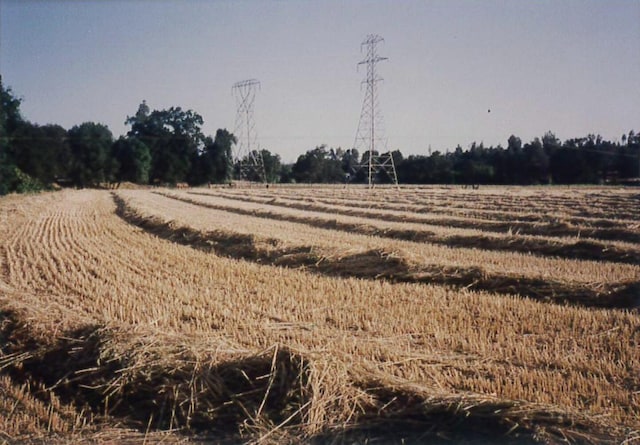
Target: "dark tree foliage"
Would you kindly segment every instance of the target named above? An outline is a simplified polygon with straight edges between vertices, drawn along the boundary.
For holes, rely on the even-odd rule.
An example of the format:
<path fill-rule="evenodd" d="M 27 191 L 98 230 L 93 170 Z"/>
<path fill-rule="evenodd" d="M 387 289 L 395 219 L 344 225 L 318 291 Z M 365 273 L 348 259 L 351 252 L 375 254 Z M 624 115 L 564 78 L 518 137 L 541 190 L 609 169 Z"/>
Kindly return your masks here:
<path fill-rule="evenodd" d="M 151 163 L 150 180 L 154 183 L 165 183 L 174 184 L 188 181 L 192 172 L 193 162 L 204 148 L 206 138 L 201 130 L 203 119 L 199 114 L 191 110 L 184 110 L 180 107 L 172 107 L 167 110 L 155 110 L 149 113 L 149 108 L 144 100 L 135 115 L 126 119 L 125 123 L 132 127 L 128 134 L 129 137 L 135 137 L 149 147 L 152 159 Z"/>
<path fill-rule="evenodd" d="M 300 156 L 292 168 L 292 175 L 295 182 L 314 183 L 327 183 L 344 182 L 346 172 L 342 169 L 343 161 L 339 152 L 333 149 L 327 149 L 326 145 L 321 145 L 312 150 L 307 151 L 306 153 Z"/>
<path fill-rule="evenodd" d="M 20 99 L 16 98 L 10 88 L 5 88 L 2 82 L 2 78 L 0 75 L 0 195 L 16 190 L 17 184 L 16 166 L 11 152 L 12 138 L 16 129 L 23 121 L 20 111 Z"/>
<path fill-rule="evenodd" d="M 112 132 L 104 125 L 91 122 L 87 122 L 77 126 L 72 127 L 68 132 L 69 143 L 73 160 L 70 173 L 73 182 L 77 187 L 99 186 L 103 183 L 113 181 L 117 170 L 117 164 L 111 154 L 111 149 L 113 142 Z"/>
<path fill-rule="evenodd" d="M 524 185 L 547 184 L 596 184 L 624 182 L 626 178 L 640 177 L 640 137 L 632 131 L 628 135 L 624 135 L 618 143 L 607 141 L 596 135 L 589 135 L 585 138 L 570 139 L 563 143 L 551 132 L 547 132 L 541 139 L 537 138 L 523 145 L 521 139 L 513 135 L 508 140 L 506 149 L 500 146 L 494 147 L 485 147 L 481 144 L 472 143 L 468 150 L 463 150 L 459 145 L 454 151 L 446 153 L 435 152 L 429 156 L 411 156 L 396 164 L 400 183 L 495 184 L 519 184 Z"/>
<path fill-rule="evenodd" d="M 14 133 L 13 151 L 15 163 L 20 170 L 44 184 L 49 184 L 67 179 L 71 169 L 71 161 L 72 157 L 67 137 L 67 131 L 58 125 L 50 125 L 40 126 L 29 123 L 22 123 Z"/>
<path fill-rule="evenodd" d="M 280 177 L 279 182 L 282 183 L 292 183 L 296 181 L 293 177 L 293 164 L 282 164 L 280 169 L 279 176 Z"/>
<path fill-rule="evenodd" d="M 291 182 L 287 175 L 287 169 L 281 163 L 280 156 L 272 153 L 265 148 L 260 150 L 254 150 L 234 165 L 234 176 L 243 178 L 250 181 L 272 183 Z M 261 160 L 264 170 L 262 173 L 258 166 L 253 167 L 247 167 L 254 164 L 257 159 Z"/>
<path fill-rule="evenodd" d="M 148 146 L 138 139 L 134 137 L 121 137 L 113 144 L 111 154 L 116 162 L 116 170 L 115 179 L 118 183 L 126 181 L 141 184 L 147 184 L 149 181 L 149 176 L 151 165 L 151 154 Z"/>
<path fill-rule="evenodd" d="M 543 145 L 539 138 L 535 138 L 532 142 L 524 145 L 523 152 L 525 165 L 528 166 L 527 176 L 530 180 L 526 181 L 535 184 L 547 184 L 550 182 L 549 167 L 549 158 L 548 153 L 544 150 Z"/>
<path fill-rule="evenodd" d="M 261 154 L 263 161 L 265 170 L 266 180 L 269 183 L 276 183 L 281 182 L 281 178 L 282 166 L 280 156 L 272 153 L 266 149 L 262 149 Z"/>
<path fill-rule="evenodd" d="M 435 151 L 430 157 L 412 155 L 396 165 L 397 174 L 402 181 L 403 178 L 405 183 L 422 184 L 449 183 L 453 182 L 453 171 L 450 159 L 444 156 L 439 151 Z"/>
<path fill-rule="evenodd" d="M 218 130 L 214 138 L 202 134 L 203 119 L 198 113 L 178 107 L 151 111 L 144 100 L 135 114 L 125 120 L 131 128 L 127 135 L 114 142 L 111 132 L 102 124 L 87 122 L 68 131 L 57 125 L 41 126 L 27 122 L 20 113 L 21 100 L 3 85 L 0 77 L 0 195 L 15 191 L 38 190 L 55 182 L 83 187 L 96 186 L 115 181 L 128 181 L 138 183 L 173 184 L 184 181 L 192 185 L 227 182 L 233 176 L 232 147 L 236 140 L 235 136 L 226 130 Z M 459 145 L 452 151 L 404 157 L 399 150 L 391 151 L 400 183 L 427 184 L 576 184 L 633 183 L 633 178 L 640 178 L 640 134 L 631 131 L 616 142 L 606 141 L 601 136 L 591 134 L 561 142 L 550 130 L 541 137 L 525 143 L 515 135 L 508 137 L 507 146 L 485 147 L 483 143 L 473 142 L 466 151 Z M 263 149 L 258 153 L 264 161 L 267 182 L 344 183 L 364 183 L 367 179 L 368 152 L 360 154 L 356 149 L 344 150 L 320 145 L 298 157 L 294 164 L 283 165 L 278 155 Z M 376 177 L 376 183 L 392 182 L 390 177 L 381 174 Z"/>
<path fill-rule="evenodd" d="M 0 137 L 6 137 L 11 135 L 24 121 L 20 111 L 21 100 L 15 96 L 10 88 L 5 88 L 2 82 L 2 77 L 0 74 Z"/>
<path fill-rule="evenodd" d="M 192 169 L 187 182 L 193 185 L 200 185 L 208 183 L 222 183 L 226 182 L 230 179 L 232 171 L 231 167 L 232 161 L 232 146 L 236 141 L 236 137 L 225 129 L 218 129 L 214 141 L 209 137 L 205 138 L 203 151 L 192 154 Z"/>
<path fill-rule="evenodd" d="M 628 135 L 623 135 L 621 144 L 616 147 L 616 156 L 612 168 L 619 173 L 621 177 L 625 178 L 634 177 L 632 176 L 640 177 L 640 133 L 636 134 L 634 131 L 630 131 Z M 633 162 L 635 157 L 639 162 Z"/>
<path fill-rule="evenodd" d="M 359 169 L 359 153 L 357 149 L 353 148 L 344 152 L 341 158 L 341 167 L 349 179 L 354 178 Z"/>
<path fill-rule="evenodd" d="M 466 151 L 459 144 L 454 150 L 444 153 L 436 151 L 428 156 L 414 155 L 404 158 L 398 149 L 392 152 L 399 182 L 415 184 L 460 184 L 465 185 L 488 184 L 514 184 L 519 185 L 554 184 L 596 184 L 625 182 L 626 178 L 640 177 L 640 136 L 632 132 L 621 137 L 621 142 L 610 142 L 597 135 L 567 140 L 563 144 L 551 131 L 524 144 L 519 137 L 512 135 L 508 138 L 506 149 L 499 145 L 487 147 L 482 143 L 473 142 Z M 343 182 L 346 176 L 349 182 L 364 183 L 367 178 L 368 151 L 359 158 L 355 150 L 328 149 L 323 145 L 300 156 L 292 168 L 291 177 L 297 182 L 335 183 Z M 380 174 L 375 181 L 381 183 L 390 182 L 392 179 Z"/>

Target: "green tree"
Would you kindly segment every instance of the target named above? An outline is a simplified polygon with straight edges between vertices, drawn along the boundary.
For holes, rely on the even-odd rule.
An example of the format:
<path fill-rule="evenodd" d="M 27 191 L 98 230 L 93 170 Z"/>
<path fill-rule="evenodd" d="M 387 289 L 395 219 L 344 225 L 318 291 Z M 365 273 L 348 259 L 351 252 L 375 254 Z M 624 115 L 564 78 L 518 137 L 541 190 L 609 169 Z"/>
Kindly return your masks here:
<path fill-rule="evenodd" d="M 624 140 L 625 143 L 619 148 L 616 165 L 617 164 L 621 177 L 625 178 L 629 178 L 633 177 L 640 178 L 640 133 L 635 133 L 632 129 Z"/>
<path fill-rule="evenodd" d="M 266 178 L 267 183 L 275 183 L 280 182 L 281 170 L 282 168 L 281 159 L 279 155 L 271 153 L 268 149 L 262 149 L 261 153 L 264 165 Z"/>
<path fill-rule="evenodd" d="M 354 179 L 356 174 L 360 168 L 359 158 L 360 159 L 358 150 L 354 148 L 344 151 L 341 160 L 341 167 L 343 171 L 347 175 L 348 175 L 347 179 L 350 180 Z"/>
<path fill-rule="evenodd" d="M 585 138 L 575 138 L 566 141 L 559 150 L 555 151 L 550 160 L 550 169 L 553 182 L 559 184 L 569 184 L 582 182 L 583 178 L 583 172 L 586 168 L 582 155 L 581 150 L 584 146 Z"/>
<path fill-rule="evenodd" d="M 50 184 L 62 178 L 66 178 L 69 174 L 71 159 L 71 153 L 67 138 L 67 131 L 59 125 L 49 125 L 41 126 L 25 122 L 14 132 L 15 140 L 13 144 L 14 159 L 17 165 L 23 172 L 45 184 Z"/>
<path fill-rule="evenodd" d="M 428 162 L 432 159 L 433 155 L 428 157 L 423 155 L 409 155 L 403 162 L 396 166 L 399 179 L 400 182 L 410 184 L 433 183 L 432 176 L 431 177 L 432 170 Z"/>
<path fill-rule="evenodd" d="M 10 87 L 5 88 L 0 74 L 0 132 L 2 132 L 0 136 L 4 137 L 12 134 L 24 121 L 20 111 L 21 99 L 15 97 Z"/>
<path fill-rule="evenodd" d="M 23 121 L 20 111 L 20 99 L 16 98 L 10 88 L 5 88 L 2 82 L 2 77 L 0 74 L 0 195 L 2 195 L 16 190 L 18 179 L 16 172 L 16 166 L 12 154 L 11 145 L 13 134 L 17 128 Z"/>
<path fill-rule="evenodd" d="M 126 119 L 125 124 L 132 125 L 128 135 L 137 138 L 149 147 L 152 159 L 150 176 L 151 182 L 162 183 L 174 183 L 186 181 L 194 171 L 192 164 L 204 148 L 206 139 L 201 130 L 203 119 L 199 114 L 191 110 L 183 110 L 179 107 L 172 107 L 167 110 L 155 110 L 149 113 L 149 108 L 144 100 L 135 115 Z"/>
<path fill-rule="evenodd" d="M 522 184 L 526 183 L 526 178 L 525 159 L 522 148 L 522 140 L 518 137 L 514 135 L 511 135 L 508 140 L 504 163 L 505 167 L 503 177 L 503 183 L 508 184 Z"/>
<path fill-rule="evenodd" d="M 189 183 L 196 185 L 207 183 L 222 183 L 230 180 L 232 173 L 232 145 L 236 143 L 236 139 L 234 135 L 225 129 L 218 129 L 214 141 L 209 137 L 205 138 L 204 148 L 200 153 L 195 153 L 192 162 L 192 170 L 189 176 Z"/>
<path fill-rule="evenodd" d="M 543 147 L 543 144 L 537 136 L 533 141 L 524 145 L 523 152 L 526 164 L 526 170 L 527 174 L 526 179 L 527 184 L 549 184 L 549 158 Z"/>
<path fill-rule="evenodd" d="M 292 171 L 293 164 L 281 164 L 279 176 L 280 177 L 279 182 L 282 183 L 291 183 L 295 182 L 295 180 L 293 176 L 293 169 Z"/>
<path fill-rule="evenodd" d="M 70 147 L 73 158 L 73 164 L 71 170 L 71 178 L 78 187 L 98 186 L 102 183 L 114 180 L 116 167 L 111 156 L 111 150 L 113 143 L 113 137 L 111 131 L 104 125 L 91 122 L 86 122 L 70 129 L 68 133 Z"/>
<path fill-rule="evenodd" d="M 114 179 L 120 182 L 127 181 L 140 184 L 145 184 L 149 182 L 149 175 L 151 167 L 151 156 L 149 147 L 137 138 L 125 137 L 121 137 L 112 145 L 112 157 L 117 163 L 117 172 Z"/>
<path fill-rule="evenodd" d="M 341 160 L 337 158 L 334 149 L 328 150 L 326 145 L 321 145 L 312 150 L 307 151 L 306 153 L 300 156 L 292 168 L 292 175 L 296 182 L 317 183 L 328 183 L 343 182 L 345 173 L 342 169 Z"/>

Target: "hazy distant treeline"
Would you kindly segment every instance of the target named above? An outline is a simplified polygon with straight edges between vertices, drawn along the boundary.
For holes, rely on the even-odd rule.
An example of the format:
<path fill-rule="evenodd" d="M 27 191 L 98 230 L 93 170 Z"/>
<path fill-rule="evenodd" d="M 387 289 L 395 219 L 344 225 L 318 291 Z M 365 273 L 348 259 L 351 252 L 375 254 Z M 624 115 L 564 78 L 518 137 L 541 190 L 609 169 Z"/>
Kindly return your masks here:
<path fill-rule="evenodd" d="M 204 135 L 201 130 L 203 119 L 197 112 L 176 107 L 165 110 L 151 110 L 144 101 L 133 116 L 127 117 L 125 123 L 131 127 L 127 135 L 116 139 L 105 125 L 88 121 L 67 130 L 58 125 L 36 125 L 24 119 L 20 112 L 20 101 L 9 89 L 4 87 L 0 76 L 0 194 L 38 190 L 54 186 L 94 187 L 126 181 L 141 184 L 165 184 L 187 183 L 194 186 L 209 183 L 227 182 L 241 171 L 232 161 L 232 148 L 236 141 L 235 136 L 223 128 L 217 131 L 215 137 Z M 623 181 L 628 178 L 640 177 L 640 134 L 631 131 L 614 143 L 595 135 L 561 141 L 551 132 L 525 143 L 512 134 L 505 146 L 488 147 L 474 142 L 466 151 L 459 146 L 451 151 L 404 157 L 399 149 L 391 152 L 400 183 L 427 184 L 593 184 Z M 344 183 L 364 183 L 367 179 L 366 172 L 361 167 L 369 157 L 369 152 L 359 153 L 354 149 L 330 148 L 320 145 L 299 156 L 294 164 L 283 164 L 278 156 L 265 149 L 256 152 L 263 160 L 267 182 Z M 388 183 L 392 179 L 382 173 L 375 178 L 378 183 Z"/>

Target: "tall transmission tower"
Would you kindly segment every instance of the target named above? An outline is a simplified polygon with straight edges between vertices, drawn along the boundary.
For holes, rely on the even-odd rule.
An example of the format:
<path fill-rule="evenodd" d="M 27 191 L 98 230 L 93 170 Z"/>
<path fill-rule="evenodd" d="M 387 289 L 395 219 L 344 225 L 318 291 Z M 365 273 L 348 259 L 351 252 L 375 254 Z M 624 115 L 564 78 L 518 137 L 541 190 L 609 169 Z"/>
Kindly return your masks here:
<path fill-rule="evenodd" d="M 358 65 L 366 65 L 367 70 L 366 79 L 361 83 L 366 84 L 366 90 L 355 140 L 354 147 L 366 155 L 366 160 L 360 167 L 367 169 L 369 187 L 373 187 L 376 178 L 381 172 L 385 172 L 397 187 L 398 182 L 394 162 L 391 153 L 380 154 L 382 150 L 386 151 L 387 145 L 384 135 L 382 115 L 379 108 L 376 84 L 383 80 L 377 73 L 376 64 L 389 58 L 379 56 L 377 52 L 377 44 L 384 41 L 380 35 L 369 34 L 361 45 L 361 51 L 366 52 L 366 56 Z"/>
<path fill-rule="evenodd" d="M 264 163 L 258 142 L 254 116 L 254 105 L 256 92 L 260 87 L 260 82 L 255 79 L 250 79 L 234 83 L 232 88 L 232 92 L 236 99 L 237 109 L 234 134 L 237 138 L 237 142 L 233 154 L 233 160 L 234 164 L 239 166 L 240 179 L 250 180 L 262 182 L 266 182 L 266 175 Z"/>

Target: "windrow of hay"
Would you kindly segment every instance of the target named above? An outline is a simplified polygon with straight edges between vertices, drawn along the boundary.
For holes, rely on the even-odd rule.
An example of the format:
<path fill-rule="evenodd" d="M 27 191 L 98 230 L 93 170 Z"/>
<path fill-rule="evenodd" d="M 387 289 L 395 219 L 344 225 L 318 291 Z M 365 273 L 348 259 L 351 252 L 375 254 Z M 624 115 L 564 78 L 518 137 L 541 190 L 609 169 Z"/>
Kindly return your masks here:
<path fill-rule="evenodd" d="M 588 231 L 581 234 L 579 228 L 576 233 L 580 239 L 566 237 L 555 239 L 545 232 L 545 226 L 537 224 L 533 234 L 521 229 L 521 225 L 510 223 L 499 223 L 465 219 L 435 219 L 431 216 L 412 213 L 370 209 L 359 210 L 349 206 L 312 203 L 300 203 L 275 199 L 266 200 L 246 195 L 232 197 L 232 199 L 278 207 L 282 207 L 317 213 L 335 215 L 342 215 L 360 218 L 368 231 L 378 235 L 382 233 L 395 238 L 446 245 L 453 247 L 472 247 L 481 249 L 500 250 L 519 252 L 530 252 L 535 254 L 588 260 L 617 261 L 632 264 L 640 264 L 640 252 L 636 246 L 631 246 L 627 243 L 606 244 L 601 241 L 588 239 Z M 396 229 L 378 230 L 366 226 L 375 226 L 377 220 L 413 225 L 409 230 Z M 640 242 L 640 232 L 632 234 L 630 241 Z M 456 232 L 451 228 L 473 229 L 473 233 L 469 234 L 462 231 Z M 191 192 L 190 195 L 211 196 L 210 193 Z M 442 226 L 447 227 L 446 232 L 437 229 Z M 485 230 L 497 234 L 484 235 Z"/>
<path fill-rule="evenodd" d="M 32 334 L 39 342 L 21 337 L 29 333 L 28 321 L 16 318 L 12 321 L 21 328 L 7 331 L 14 354 L 26 347 L 29 352 L 5 365 L 5 371 L 27 382 L 18 388 L 5 376 L 0 375 L 0 387 L 9 391 L 0 395 L 0 409 L 9 412 L 3 420 L 5 441 L 54 443 L 61 441 L 98 443 L 102 437 L 120 443 L 156 442 L 177 443 L 187 440 L 161 431 L 198 433 L 199 440 L 271 443 L 299 443 L 303 439 L 311 443 L 351 443 L 355 441 L 383 440 L 387 443 L 421 443 L 425 440 L 467 441 L 474 443 L 480 440 L 507 444 L 576 442 L 611 443 L 630 434 L 629 430 L 612 426 L 576 412 L 471 393 L 451 393 L 362 369 L 352 387 L 334 377 L 346 378 L 354 372 L 340 362 L 310 361 L 276 345 L 256 354 L 239 350 L 212 350 L 197 339 L 187 342 L 167 337 L 162 332 L 111 328 L 83 327 L 55 339 L 47 338 L 37 331 Z M 82 407 L 82 412 L 74 411 L 73 405 L 62 405 L 58 398 Z M 41 399 L 45 394 L 47 405 L 32 396 L 34 389 Z M 110 426 L 123 423 L 134 430 Z"/>
<path fill-rule="evenodd" d="M 206 251 L 213 251 L 220 255 L 272 265 L 303 269 L 329 275 L 388 280 L 395 282 L 418 282 L 451 285 L 470 289 L 515 294 L 549 302 L 574 304 L 585 306 L 616 308 L 633 308 L 637 306 L 637 294 L 640 287 L 639 283 L 609 283 L 596 288 L 590 285 L 581 285 L 574 283 L 566 283 L 533 277 L 490 274 L 477 267 L 462 268 L 453 266 L 412 264 L 402 254 L 379 249 L 358 249 L 351 236 L 348 250 L 340 253 L 339 246 L 322 242 L 323 236 L 309 237 L 314 244 L 293 244 L 288 232 L 277 233 L 284 238 L 262 238 L 255 235 L 221 230 L 201 231 L 193 227 L 193 218 L 163 220 L 162 213 L 142 213 L 118 196 L 114 195 L 118 208 L 117 213 L 127 221 L 163 238 Z M 169 218 L 180 218 L 179 214 L 189 214 L 189 208 L 184 208 Z M 198 218 L 201 223 L 207 223 L 206 219 Z"/>
<path fill-rule="evenodd" d="M 192 191 L 191 195 L 209 196 L 213 195 L 250 202 L 262 203 L 298 209 L 332 213 L 391 221 L 468 229 L 474 229 L 491 232 L 541 236 L 546 237 L 572 237 L 632 243 L 640 243 L 640 231 L 629 224 L 609 220 L 581 221 L 577 224 L 564 220 L 545 221 L 540 214 L 530 218 L 530 222 L 519 220 L 520 214 L 512 213 L 507 220 L 496 219 L 496 214 L 491 215 L 489 220 L 486 215 L 472 217 L 468 214 L 463 216 L 452 215 L 443 217 L 433 212 L 433 207 L 415 206 L 407 210 L 406 204 L 396 205 L 386 202 L 376 204 L 367 201 L 351 199 L 338 200 L 315 198 L 311 201 L 303 196 L 282 196 L 276 193 L 268 194 L 241 194 L 218 191 L 214 194 L 210 191 Z"/>
<path fill-rule="evenodd" d="M 342 187 L 317 186 L 309 188 L 287 187 L 271 187 L 268 194 L 263 190 L 251 190 L 251 196 L 258 194 L 288 196 L 294 195 L 303 196 L 307 199 L 341 199 L 358 200 L 374 205 L 404 204 L 412 208 L 418 206 L 436 211 L 441 210 L 446 214 L 467 214 L 467 212 L 478 212 L 490 215 L 498 215 L 505 212 L 526 216 L 528 220 L 537 221 L 553 218 L 562 220 L 571 219 L 588 221 L 603 220 L 614 220 L 622 222 L 632 222 L 638 220 L 637 202 L 640 197 L 636 188 L 604 187 L 482 187 L 478 190 L 466 189 L 456 186 L 403 186 L 399 189 L 386 187 L 377 188 L 374 194 L 365 187 L 354 186 Z M 225 193 L 233 193 L 233 190 L 224 190 Z"/>
<path fill-rule="evenodd" d="M 161 193 L 165 196 L 214 209 L 243 215 L 301 223 L 316 227 L 393 239 L 427 243 L 459 248 L 468 248 L 506 252 L 515 252 L 573 259 L 604 261 L 612 261 L 636 265 L 640 265 L 640 250 L 626 246 L 608 245 L 590 240 L 565 240 L 561 242 L 556 239 L 510 234 L 487 234 L 483 232 L 467 229 L 445 229 L 432 226 L 427 229 L 422 225 L 388 222 L 382 219 L 371 219 L 333 213 L 329 215 L 323 212 L 295 210 L 266 204 L 240 205 L 231 200 L 211 196 L 195 198 L 185 194 Z"/>
<path fill-rule="evenodd" d="M 175 338 L 164 338 L 161 332 L 87 326 L 66 333 L 62 337 L 39 344 L 26 344 L 12 338 L 12 352 L 16 357 L 5 369 L 16 379 L 36 382 L 66 401 L 82 407 L 102 422 L 112 419 L 123 419 L 128 426 L 140 430 L 168 430 L 203 431 L 234 437 L 242 434 L 244 428 L 279 423 L 287 417 L 299 426 L 304 411 L 301 401 L 306 401 L 308 389 L 304 362 L 284 349 L 256 354 L 239 349 L 209 351 L 206 344 L 190 344 Z M 26 348 L 29 354 L 16 355 Z M 59 432 L 69 431 L 56 427 Z"/>
<path fill-rule="evenodd" d="M 16 294 L 3 285 L 0 289 L 0 395 L 0 444 L 43 444 L 119 443 L 123 444 L 156 443 L 186 443 L 186 438 L 167 433 L 152 431 L 143 432 L 121 426 L 119 422 L 93 411 L 86 403 L 85 394 L 94 393 L 92 399 L 95 403 L 102 395 L 95 396 L 98 376 L 113 368 L 102 364 L 85 370 L 89 348 L 82 342 L 89 337 L 79 334 L 87 329 L 78 329 L 74 332 L 61 332 L 56 325 L 56 317 L 48 318 L 52 313 L 38 306 L 36 298 L 21 300 L 22 293 Z M 66 311 L 65 325 L 75 325 L 81 321 L 70 311 Z M 95 345 L 96 336 L 92 335 L 90 343 Z"/>
<path fill-rule="evenodd" d="M 536 256 L 514 252 L 501 252 L 463 248 L 449 248 L 445 246 L 364 235 L 327 228 L 319 228 L 304 224 L 278 219 L 272 219 L 218 210 L 145 192 L 119 192 L 136 210 L 148 215 L 158 215 L 162 218 L 180 221 L 203 232 L 215 229 L 268 239 L 277 239 L 281 246 L 308 245 L 312 239 L 314 245 L 330 249 L 338 256 L 347 256 L 355 251 L 383 251 L 407 259 L 411 265 L 421 268 L 432 265 L 463 269 L 480 269 L 488 275 L 524 276 L 549 281 L 585 284 L 597 288 L 604 284 L 635 282 L 640 274 L 640 267 L 618 263 L 581 261 Z M 255 210 L 256 204 L 236 203 L 245 210 Z"/>
<path fill-rule="evenodd" d="M 287 442 L 371 439 L 396 425 L 399 439 L 427 440 L 455 433 L 451 438 L 559 443 L 563 441 L 617 443 L 635 437 L 640 411 L 639 380 L 640 315 L 624 311 L 594 310 L 537 303 L 533 301 L 431 285 L 331 277 L 226 258 L 158 238 L 123 221 L 116 213 L 117 208 L 109 192 L 86 190 L 23 198 L 24 210 L 0 231 L 0 287 L 2 311 L 12 311 L 16 324 L 3 336 L 14 339 L 6 355 L 30 351 L 30 355 L 12 363 L 13 371 L 50 385 L 59 398 L 73 397 L 74 403 L 100 407 L 98 413 L 114 426 L 136 427 L 140 433 L 175 425 L 213 435 L 217 416 L 229 412 L 230 435 L 241 441 Z M 50 361 L 59 365 L 51 376 L 44 365 Z M 403 420 L 413 421 L 417 428 L 405 432 Z M 36 339 L 34 344 L 16 339 Z"/>

